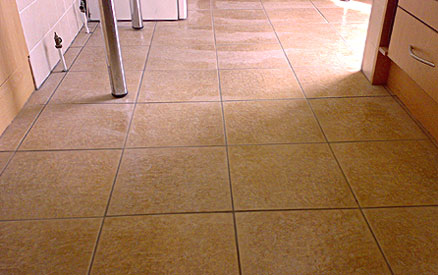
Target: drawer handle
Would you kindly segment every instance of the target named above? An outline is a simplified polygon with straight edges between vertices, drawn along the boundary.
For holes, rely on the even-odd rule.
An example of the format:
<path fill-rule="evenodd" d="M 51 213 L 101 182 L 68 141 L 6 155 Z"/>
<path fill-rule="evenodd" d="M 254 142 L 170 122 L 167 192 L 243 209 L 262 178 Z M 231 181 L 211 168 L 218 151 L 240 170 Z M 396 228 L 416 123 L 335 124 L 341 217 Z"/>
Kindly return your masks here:
<path fill-rule="evenodd" d="M 409 50 L 410 56 L 412 57 L 416 60 L 431 67 L 435 67 L 435 64 L 418 56 L 413 52 L 414 48 L 412 45 L 410 45 Z"/>

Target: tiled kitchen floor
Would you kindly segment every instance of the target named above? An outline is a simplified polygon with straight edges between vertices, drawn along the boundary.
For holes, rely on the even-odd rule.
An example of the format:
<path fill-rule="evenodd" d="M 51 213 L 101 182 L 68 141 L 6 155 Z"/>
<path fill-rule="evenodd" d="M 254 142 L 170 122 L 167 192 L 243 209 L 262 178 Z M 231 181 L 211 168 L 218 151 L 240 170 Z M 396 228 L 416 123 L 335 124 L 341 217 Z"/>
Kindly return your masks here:
<path fill-rule="evenodd" d="M 120 23 L 120 34 L 130 95 L 120 99 L 111 98 L 101 34 L 94 22 L 92 35 L 81 32 L 66 55 L 70 71 L 63 74 L 58 66 L 41 89 L 35 92 L 23 110 L 0 139 L 0 274 L 383 274 L 438 274 L 438 150 L 385 87 L 371 86 L 359 71 L 371 0 L 343 2 L 332 0 L 189 0 L 189 20 L 175 22 L 146 22 L 143 31 L 133 31 L 128 23 Z"/>

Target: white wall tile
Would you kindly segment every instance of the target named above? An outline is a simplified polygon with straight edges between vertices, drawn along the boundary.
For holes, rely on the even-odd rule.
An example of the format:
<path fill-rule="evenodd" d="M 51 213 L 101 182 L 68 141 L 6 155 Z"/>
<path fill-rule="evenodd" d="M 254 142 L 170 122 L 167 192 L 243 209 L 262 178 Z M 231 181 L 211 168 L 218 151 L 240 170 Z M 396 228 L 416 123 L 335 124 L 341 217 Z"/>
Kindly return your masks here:
<path fill-rule="evenodd" d="M 79 9 L 79 0 L 36 0 L 32 2 L 29 0 L 17 0 L 17 4 L 22 7 L 20 14 L 27 44 L 29 50 L 30 60 L 36 84 L 38 88 L 58 62 L 59 58 L 57 50 L 54 46 L 54 33 L 55 31 L 63 38 L 63 49 L 66 50 L 70 45 L 84 23 L 81 20 Z"/>
<path fill-rule="evenodd" d="M 38 1 L 36 0 L 17 0 L 17 5 L 19 12 L 20 12 L 27 7 L 33 2 Z"/>

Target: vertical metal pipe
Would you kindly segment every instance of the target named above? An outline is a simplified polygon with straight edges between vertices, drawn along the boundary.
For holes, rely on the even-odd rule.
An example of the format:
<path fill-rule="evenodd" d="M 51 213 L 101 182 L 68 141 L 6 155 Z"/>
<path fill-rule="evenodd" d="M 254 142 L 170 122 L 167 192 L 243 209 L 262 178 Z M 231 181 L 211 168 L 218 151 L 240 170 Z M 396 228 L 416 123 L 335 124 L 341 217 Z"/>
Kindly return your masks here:
<path fill-rule="evenodd" d="M 63 71 L 66 72 L 68 71 L 68 68 L 66 64 L 62 48 L 62 41 L 63 41 L 61 37 L 55 32 L 54 35 L 55 47 L 58 51 L 61 63 L 63 66 Z"/>
<path fill-rule="evenodd" d="M 130 0 L 131 15 L 132 21 L 132 28 L 137 29 L 141 29 L 145 26 L 143 24 L 143 19 L 141 7 L 141 0 Z"/>
<path fill-rule="evenodd" d="M 80 11 L 83 15 L 84 24 L 87 35 L 88 33 L 89 35 L 90 31 L 88 27 L 88 7 L 86 1 L 87 0 L 82 0 L 80 1 L 80 5 L 79 7 Z"/>
<path fill-rule="evenodd" d="M 86 13 L 83 13 L 84 26 L 87 34 L 91 33 L 90 32 L 88 25 L 88 21 Z"/>
<path fill-rule="evenodd" d="M 109 75 L 112 91 L 112 95 L 115 97 L 125 97 L 128 93 L 123 63 L 119 38 L 113 0 L 99 0 L 101 24 L 101 28 L 104 36 L 107 60 Z"/>
<path fill-rule="evenodd" d="M 58 48 L 58 51 L 61 63 L 63 67 L 63 70 L 61 71 L 66 72 L 68 71 L 68 67 L 67 67 L 63 52 L 62 48 Z"/>

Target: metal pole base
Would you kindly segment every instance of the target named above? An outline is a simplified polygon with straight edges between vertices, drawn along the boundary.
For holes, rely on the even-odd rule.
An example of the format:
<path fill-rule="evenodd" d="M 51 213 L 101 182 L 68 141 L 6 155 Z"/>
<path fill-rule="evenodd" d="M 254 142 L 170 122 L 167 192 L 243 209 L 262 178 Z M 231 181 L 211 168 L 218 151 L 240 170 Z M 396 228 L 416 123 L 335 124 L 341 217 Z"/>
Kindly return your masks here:
<path fill-rule="evenodd" d="M 122 98 L 126 96 L 127 94 L 128 96 L 128 92 L 127 91 L 123 94 L 116 94 L 112 93 L 112 96 L 116 98 Z"/>

